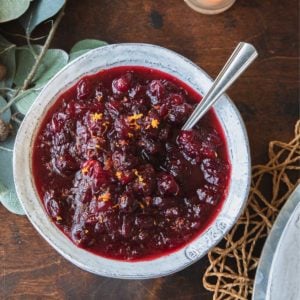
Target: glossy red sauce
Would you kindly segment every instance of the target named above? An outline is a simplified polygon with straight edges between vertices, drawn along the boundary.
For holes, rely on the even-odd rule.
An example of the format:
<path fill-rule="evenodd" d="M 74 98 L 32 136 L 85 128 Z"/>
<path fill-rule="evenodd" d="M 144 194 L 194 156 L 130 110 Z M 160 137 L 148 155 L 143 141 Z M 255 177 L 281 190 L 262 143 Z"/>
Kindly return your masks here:
<path fill-rule="evenodd" d="M 33 172 L 36 188 L 50 218 L 76 245 L 101 256 L 115 259 L 136 261 L 155 258 L 179 249 L 191 241 L 207 228 L 216 216 L 226 195 L 230 174 L 230 164 L 227 153 L 226 142 L 219 123 L 212 109 L 206 115 L 192 131 L 184 132 L 180 129 L 201 97 L 196 92 L 179 80 L 163 72 L 149 68 L 128 66 L 104 70 L 96 74 L 85 77 L 61 95 L 45 116 L 34 144 L 33 159 Z"/>

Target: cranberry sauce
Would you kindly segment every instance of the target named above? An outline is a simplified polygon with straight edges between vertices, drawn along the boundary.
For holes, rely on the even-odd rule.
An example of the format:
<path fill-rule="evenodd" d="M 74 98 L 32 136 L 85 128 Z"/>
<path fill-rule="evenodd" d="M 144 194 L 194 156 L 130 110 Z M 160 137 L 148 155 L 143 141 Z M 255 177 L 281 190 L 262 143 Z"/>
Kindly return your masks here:
<path fill-rule="evenodd" d="M 230 176 L 230 165 L 223 133 L 213 110 L 209 111 L 206 115 L 192 131 L 181 131 L 180 129 L 201 97 L 189 87 L 177 79 L 160 71 L 142 67 L 119 67 L 101 71 L 96 74 L 84 77 L 74 86 L 61 95 L 46 115 L 36 138 L 33 151 L 33 174 L 37 190 L 49 216 L 53 221 L 76 245 L 101 256 L 116 259 L 133 261 L 151 259 L 179 249 L 194 239 L 212 222 L 220 208 L 225 197 Z"/>

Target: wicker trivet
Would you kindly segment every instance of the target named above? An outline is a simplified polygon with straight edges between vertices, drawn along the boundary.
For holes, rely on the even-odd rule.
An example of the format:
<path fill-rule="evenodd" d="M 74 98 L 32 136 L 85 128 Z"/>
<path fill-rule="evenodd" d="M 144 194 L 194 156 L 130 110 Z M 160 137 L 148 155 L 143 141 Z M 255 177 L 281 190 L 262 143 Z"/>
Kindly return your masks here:
<path fill-rule="evenodd" d="M 270 142 L 269 147 L 269 162 L 264 165 L 257 165 L 252 168 L 252 182 L 247 206 L 243 214 L 236 224 L 222 242 L 216 247 L 208 253 L 210 264 L 205 273 L 203 279 L 204 288 L 214 293 L 213 300 L 226 299 L 250 299 L 252 292 L 255 273 L 258 263 L 263 244 L 279 211 L 299 181 L 300 159 L 300 121 L 298 121 L 295 127 L 295 137 L 288 143 L 277 141 Z M 266 190 L 267 185 L 270 189 Z"/>

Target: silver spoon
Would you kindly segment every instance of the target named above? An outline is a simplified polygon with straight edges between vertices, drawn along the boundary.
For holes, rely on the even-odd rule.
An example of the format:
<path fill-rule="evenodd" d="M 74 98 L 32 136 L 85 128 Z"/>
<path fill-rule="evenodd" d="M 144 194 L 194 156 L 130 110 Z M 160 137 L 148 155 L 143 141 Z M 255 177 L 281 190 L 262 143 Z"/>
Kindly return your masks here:
<path fill-rule="evenodd" d="M 182 128 L 182 130 L 191 130 L 200 119 L 210 108 L 219 98 L 248 67 L 255 59 L 259 55 L 254 47 L 254 46 L 248 43 L 241 42 L 237 46 L 229 59 L 215 80 L 213 84 L 209 90 L 197 106 L 191 115 Z"/>

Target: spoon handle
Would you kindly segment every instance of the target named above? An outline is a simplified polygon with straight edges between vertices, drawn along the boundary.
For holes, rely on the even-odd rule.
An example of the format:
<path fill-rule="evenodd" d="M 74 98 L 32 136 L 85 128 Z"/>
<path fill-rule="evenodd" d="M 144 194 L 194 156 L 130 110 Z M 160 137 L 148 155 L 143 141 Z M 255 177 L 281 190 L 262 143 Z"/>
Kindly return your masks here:
<path fill-rule="evenodd" d="M 238 45 L 215 80 L 213 84 L 207 93 L 196 107 L 191 115 L 182 128 L 182 130 L 190 130 L 210 108 L 218 99 L 233 83 L 247 68 L 250 64 L 254 61 L 258 54 L 254 46 L 248 43 L 241 42 Z"/>

